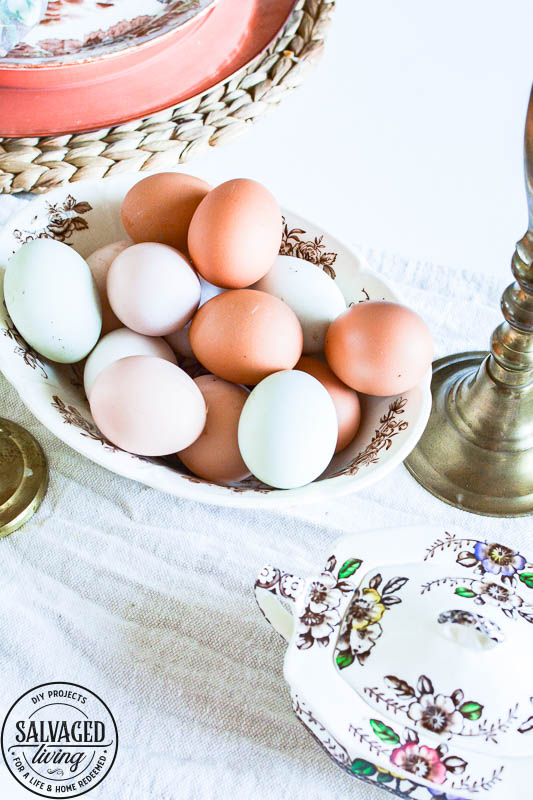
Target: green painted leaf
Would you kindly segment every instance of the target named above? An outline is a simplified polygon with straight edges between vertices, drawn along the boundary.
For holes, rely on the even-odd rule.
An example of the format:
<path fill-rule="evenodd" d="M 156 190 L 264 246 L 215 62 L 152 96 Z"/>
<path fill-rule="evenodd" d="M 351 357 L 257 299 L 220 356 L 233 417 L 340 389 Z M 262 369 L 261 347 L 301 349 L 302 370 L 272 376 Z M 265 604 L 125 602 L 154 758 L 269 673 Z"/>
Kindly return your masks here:
<path fill-rule="evenodd" d="M 393 780 L 393 776 L 390 773 L 386 772 L 379 772 L 375 780 L 379 783 L 387 783 Z"/>
<path fill-rule="evenodd" d="M 356 774 L 361 774 L 369 776 L 374 775 L 377 770 L 374 764 L 362 759 L 356 759 L 352 764 L 351 771 Z"/>
<path fill-rule="evenodd" d="M 399 737 L 397 733 L 380 720 L 370 719 L 370 724 L 375 734 L 381 741 L 392 744 L 395 744 L 399 742 Z"/>
<path fill-rule="evenodd" d="M 351 665 L 354 661 L 354 657 L 350 651 L 343 651 L 345 652 L 338 653 L 336 657 L 336 662 L 339 668 L 342 669 L 347 667 Z"/>
<path fill-rule="evenodd" d="M 462 715 L 467 719 L 471 721 L 475 721 L 480 718 L 484 707 L 480 704 L 474 701 L 467 701 L 460 706 L 459 710 Z"/>
<path fill-rule="evenodd" d="M 476 596 L 476 592 L 472 590 L 465 587 L 460 587 L 455 590 L 456 594 L 462 597 L 471 598 Z"/>
<path fill-rule="evenodd" d="M 339 579 L 344 579 L 349 577 L 355 573 L 362 563 L 362 559 L 352 558 L 345 561 L 341 567 L 338 574 Z"/>
<path fill-rule="evenodd" d="M 520 581 L 521 581 L 529 588 L 533 588 L 533 573 L 522 573 L 519 575 Z"/>

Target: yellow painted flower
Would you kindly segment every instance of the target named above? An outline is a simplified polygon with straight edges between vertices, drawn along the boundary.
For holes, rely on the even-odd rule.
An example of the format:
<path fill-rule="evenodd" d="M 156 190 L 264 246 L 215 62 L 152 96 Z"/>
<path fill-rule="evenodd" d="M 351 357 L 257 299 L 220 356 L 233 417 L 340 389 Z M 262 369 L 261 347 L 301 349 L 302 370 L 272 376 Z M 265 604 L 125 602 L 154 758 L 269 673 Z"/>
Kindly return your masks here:
<path fill-rule="evenodd" d="M 362 590 L 362 596 L 354 602 L 351 609 L 352 621 L 352 629 L 358 630 L 362 630 L 381 619 L 385 611 L 385 605 L 381 602 L 382 598 L 378 591 L 372 588 L 366 588 Z"/>

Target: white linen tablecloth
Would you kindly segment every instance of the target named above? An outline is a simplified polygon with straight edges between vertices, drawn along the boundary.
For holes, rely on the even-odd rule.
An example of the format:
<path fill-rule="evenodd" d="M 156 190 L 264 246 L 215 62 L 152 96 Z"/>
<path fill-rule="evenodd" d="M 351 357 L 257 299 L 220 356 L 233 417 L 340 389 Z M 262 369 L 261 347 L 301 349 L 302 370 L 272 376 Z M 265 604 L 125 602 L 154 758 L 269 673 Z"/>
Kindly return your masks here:
<path fill-rule="evenodd" d="M 120 741 L 116 762 L 106 779 L 90 795 L 95 800 L 176 800 L 244 798 L 323 800 L 351 797 L 357 800 L 378 800 L 387 796 L 342 772 L 326 756 L 292 714 L 282 672 L 284 645 L 260 614 L 253 599 L 253 582 L 266 561 L 304 575 L 321 566 L 333 540 L 345 532 L 414 524 L 459 527 L 485 538 L 514 542 L 527 552 L 533 550 L 532 519 L 500 520 L 469 515 L 446 506 L 422 490 L 401 465 L 383 481 L 362 493 L 286 512 L 225 509 L 177 499 L 109 473 L 76 454 L 41 426 L 24 407 L 13 388 L 0 376 L 0 414 L 23 424 L 40 440 L 50 462 L 50 488 L 38 513 L 23 529 L 0 541 L 0 719 L 22 692 L 48 680 L 78 682 L 100 695 L 116 717 Z M 398 289 L 405 302 L 421 313 L 432 328 L 438 355 L 473 348 L 482 350 L 499 318 L 498 297 L 509 275 L 503 263 L 501 281 L 425 263 L 409 263 L 398 257 L 367 252 L 372 265 Z M 0 797 L 9 800 L 31 796 L 8 773 L 3 763 L 0 769 Z M 19 201 L 5 197 L 0 212 L 5 217 Z"/>

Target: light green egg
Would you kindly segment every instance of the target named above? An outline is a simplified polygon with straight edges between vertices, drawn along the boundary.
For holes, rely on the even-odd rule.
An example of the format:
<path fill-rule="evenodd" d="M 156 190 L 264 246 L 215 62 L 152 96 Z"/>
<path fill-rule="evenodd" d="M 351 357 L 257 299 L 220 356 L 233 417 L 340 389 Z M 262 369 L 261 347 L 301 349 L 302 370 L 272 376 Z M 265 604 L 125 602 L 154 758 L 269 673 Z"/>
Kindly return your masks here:
<path fill-rule="evenodd" d="M 84 358 L 93 349 L 100 335 L 102 323 L 100 300 L 91 272 L 85 260 L 73 249 L 67 245 L 50 239 L 37 239 L 24 244 L 9 260 L 4 279 L 4 292 L 7 309 L 16 327 L 27 343 L 43 356 L 53 361 L 63 363 L 74 363 Z"/>

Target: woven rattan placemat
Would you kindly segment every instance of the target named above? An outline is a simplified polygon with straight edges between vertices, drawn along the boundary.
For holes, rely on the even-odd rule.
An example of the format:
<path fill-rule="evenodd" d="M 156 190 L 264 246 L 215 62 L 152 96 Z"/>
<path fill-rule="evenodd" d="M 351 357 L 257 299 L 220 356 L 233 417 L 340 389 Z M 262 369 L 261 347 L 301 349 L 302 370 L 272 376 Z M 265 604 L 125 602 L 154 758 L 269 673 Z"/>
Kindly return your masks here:
<path fill-rule="evenodd" d="M 111 176 L 123 172 L 165 170 L 189 160 L 207 148 L 227 143 L 244 134 L 255 120 L 275 107 L 288 93 L 301 84 L 322 53 L 327 30 L 335 2 L 331 0 L 297 0 L 294 10 L 276 40 L 250 65 L 222 84 L 196 97 L 141 120 L 82 134 L 24 138 L 0 138 L 0 193 L 34 192 L 43 193 L 63 183 Z"/>

